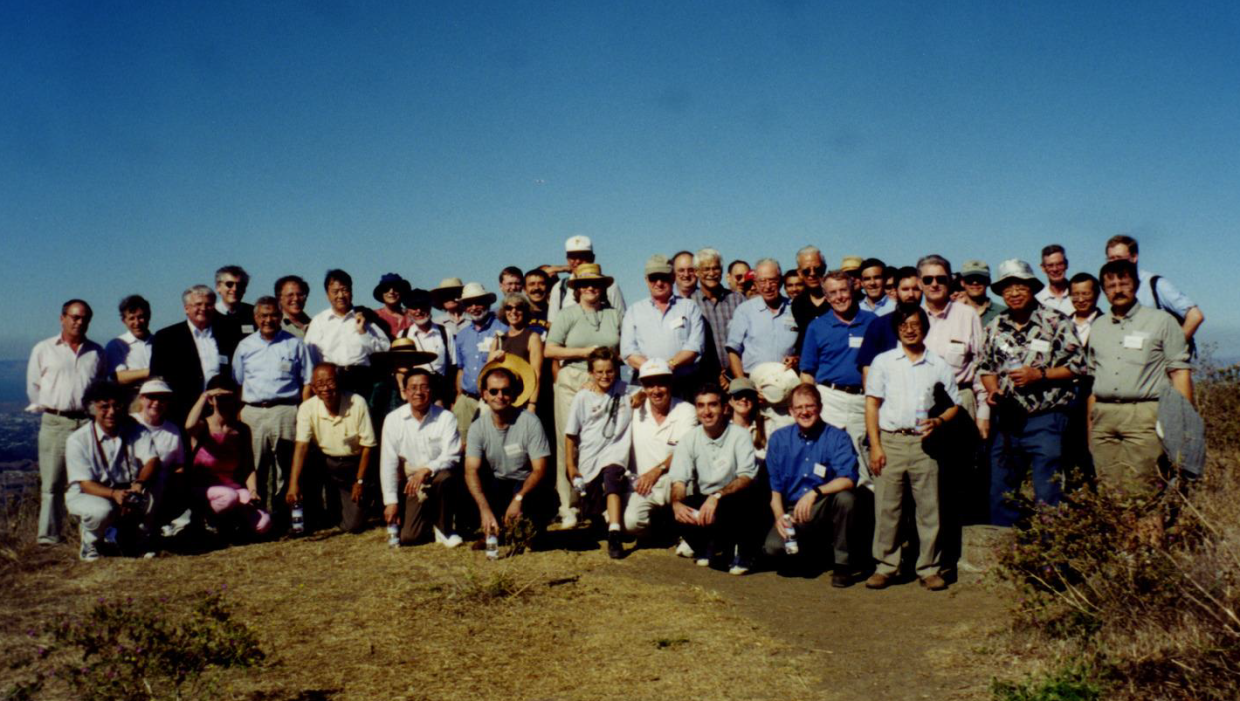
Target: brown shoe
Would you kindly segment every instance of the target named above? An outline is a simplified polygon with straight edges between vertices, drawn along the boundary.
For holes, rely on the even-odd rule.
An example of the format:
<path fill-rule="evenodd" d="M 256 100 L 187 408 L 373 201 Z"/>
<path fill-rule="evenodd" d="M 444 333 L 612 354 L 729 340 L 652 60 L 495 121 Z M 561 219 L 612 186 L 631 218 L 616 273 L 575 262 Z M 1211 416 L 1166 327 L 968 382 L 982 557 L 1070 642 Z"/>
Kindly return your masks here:
<path fill-rule="evenodd" d="M 892 580 L 892 575 L 878 573 L 876 572 L 869 577 L 865 583 L 865 587 L 869 589 L 883 589 L 889 586 Z"/>
<path fill-rule="evenodd" d="M 947 583 L 941 575 L 937 574 L 934 574 L 920 579 L 921 585 L 928 590 L 933 591 L 939 591 L 947 589 Z"/>

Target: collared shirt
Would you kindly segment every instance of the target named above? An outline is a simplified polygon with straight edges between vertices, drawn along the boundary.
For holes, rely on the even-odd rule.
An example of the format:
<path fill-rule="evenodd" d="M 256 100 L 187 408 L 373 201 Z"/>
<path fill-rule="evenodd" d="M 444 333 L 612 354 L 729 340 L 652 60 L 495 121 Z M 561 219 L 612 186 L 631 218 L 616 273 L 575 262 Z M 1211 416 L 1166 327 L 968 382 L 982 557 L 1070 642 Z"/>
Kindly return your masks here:
<path fill-rule="evenodd" d="M 863 295 L 860 302 L 861 309 L 868 311 L 878 316 L 884 316 L 893 312 L 896 306 L 892 298 L 884 294 L 877 304 L 871 302 L 867 295 Z"/>
<path fill-rule="evenodd" d="M 281 329 L 299 338 L 304 339 L 310 319 L 306 317 L 305 322 L 305 326 L 299 326 L 288 315 L 283 315 L 281 321 Z"/>
<path fill-rule="evenodd" d="M 424 368 L 440 376 L 444 376 L 449 365 L 456 366 L 456 349 L 453 337 L 443 326 L 431 321 L 424 330 L 415 324 L 403 330 L 399 336 L 412 340 L 418 350 L 434 353 L 437 359 L 417 367 Z"/>
<path fill-rule="evenodd" d="M 1156 286 L 1159 305 L 1155 304 L 1153 279 L 1155 274 L 1148 271 L 1138 269 L 1139 284 L 1136 299 L 1140 304 L 1151 309 L 1169 311 L 1182 318 L 1186 316 L 1190 309 L 1197 306 L 1188 296 L 1179 291 L 1173 283 L 1160 275 Z"/>
<path fill-rule="evenodd" d="M 803 349 L 805 336 L 811 323 L 819 317 L 832 312 L 830 304 L 826 301 L 825 296 L 821 297 L 821 305 L 814 305 L 812 298 L 807 288 L 791 302 L 792 313 L 801 332 L 796 346 Z"/>
<path fill-rule="evenodd" d="M 203 390 L 205 391 L 208 382 L 219 374 L 222 364 L 227 364 L 228 360 L 227 356 L 220 354 L 217 341 L 214 336 L 212 326 L 208 325 L 205 329 L 200 330 L 191 322 L 187 320 L 186 322 L 198 353 L 203 377 Z"/>
<path fill-rule="evenodd" d="M 630 464 L 632 476 L 636 477 L 663 463 L 671 454 L 684 435 L 697 424 L 696 412 L 694 405 L 673 397 L 668 412 L 661 424 L 656 421 L 648 399 L 634 412 L 632 422 L 632 444 Z"/>
<path fill-rule="evenodd" d="M 1100 399 L 1137 400 L 1156 401 L 1162 389 L 1169 381 L 1168 372 L 1190 369 L 1188 348 L 1181 328 L 1169 313 L 1143 306 L 1138 301 L 1124 317 L 1118 317 L 1112 312 L 1096 320 L 1092 328 L 1086 354 L 1088 371 L 1094 378 L 1093 393 Z"/>
<path fill-rule="evenodd" d="M 496 426 L 492 415 L 485 415 L 474 421 L 469 430 L 465 454 L 467 458 L 479 458 L 492 472 L 495 477 L 510 480 L 525 480 L 532 474 L 532 461 L 549 457 L 550 449 L 546 435 L 538 418 L 528 411 L 519 410 L 513 423 L 502 429 Z"/>
<path fill-rule="evenodd" d="M 145 429 L 136 423 L 128 422 L 121 426 L 116 436 L 109 436 L 100 429 L 94 420 L 72 432 L 66 443 L 65 456 L 69 494 L 81 493 L 80 483 L 84 481 L 96 481 L 108 487 L 130 484 L 137 479 L 144 465 L 150 460 L 158 457 L 153 444 Z"/>
<path fill-rule="evenodd" d="M 343 316 L 337 315 L 331 307 L 314 316 L 306 333 L 305 340 L 314 362 L 329 362 L 341 367 L 369 366 L 371 354 L 390 350 L 390 342 L 385 334 L 372 323 L 366 321 L 363 334 L 357 332 L 355 317 L 356 309 L 352 309 Z"/>
<path fill-rule="evenodd" d="M 1082 320 L 1074 315 L 1070 317 L 1075 328 L 1078 338 L 1083 346 L 1088 344 L 1090 331 L 1094 322 L 1100 317 L 1101 313 L 1099 309 L 1095 308 L 1086 319 Z"/>
<path fill-rule="evenodd" d="M 919 429 L 919 415 L 926 418 L 934 403 L 936 385 L 940 385 L 954 404 L 960 405 L 960 395 L 951 367 L 932 350 L 926 349 L 916 361 L 910 359 L 902 346 L 878 355 L 871 364 L 867 379 L 866 396 L 882 399 L 878 416 L 880 429 L 888 431 Z"/>
<path fill-rule="evenodd" d="M 1035 299 L 1041 304 L 1054 310 L 1065 316 L 1071 316 L 1075 312 L 1069 291 L 1065 290 L 1064 294 L 1059 296 L 1055 295 L 1050 285 L 1048 284 L 1035 295 Z"/>
<path fill-rule="evenodd" d="M 675 370 L 676 374 L 687 374 L 693 371 L 704 349 L 704 322 L 700 308 L 693 302 L 673 294 L 669 300 L 666 310 L 661 312 L 650 297 L 637 303 L 624 314 L 621 332 L 620 355 L 626 359 L 634 355 L 670 360 L 680 351 L 693 351 L 698 357 L 693 362 L 678 366 Z"/>
<path fill-rule="evenodd" d="M 165 420 L 160 426 L 154 426 L 146 423 L 141 412 L 135 412 L 130 415 L 133 420 L 145 429 L 160 460 L 160 469 L 165 472 L 184 464 L 184 445 L 181 432 L 174 422 Z"/>
<path fill-rule="evenodd" d="M 687 432 L 674 451 L 669 475 L 672 483 L 685 483 L 688 494 L 710 495 L 721 490 L 738 477 L 754 478 L 759 470 L 749 431 L 729 422 L 718 438 L 711 439 L 700 425 Z"/>
<path fill-rule="evenodd" d="M 300 405 L 297 412 L 295 442 L 315 443 L 324 454 L 334 457 L 350 457 L 360 455 L 363 447 L 376 447 L 376 441 L 373 427 L 365 401 L 358 395 L 342 391 L 340 398 L 340 413 L 336 416 L 331 415 L 322 401 L 316 395 Z"/>
<path fill-rule="evenodd" d="M 697 304 L 710 331 L 717 355 L 721 363 L 726 365 L 727 358 L 726 349 L 727 340 L 730 332 L 731 321 L 737 309 L 746 302 L 746 298 L 741 294 L 721 286 L 717 288 L 718 296 L 713 300 L 705 297 L 699 284 L 690 299 Z"/>
<path fill-rule="evenodd" d="M 393 313 L 385 305 L 375 310 L 376 315 L 387 324 L 387 330 L 392 338 L 398 337 L 408 328 L 412 326 L 414 322 L 408 311 L 404 310 L 400 313 Z"/>
<path fill-rule="evenodd" d="M 728 331 L 727 347 L 741 356 L 743 372 L 748 373 L 757 365 L 766 362 L 783 362 L 784 358 L 797 354 L 796 340 L 800 332 L 791 311 L 789 299 L 780 296 L 778 308 L 772 311 L 761 297 L 749 299 L 737 308 Z"/>
<path fill-rule="evenodd" d="M 565 427 L 565 434 L 576 436 L 577 449 L 577 471 L 587 483 L 596 478 L 606 466 L 617 465 L 628 470 L 631 439 L 630 434 L 633 412 L 625 383 L 617 380 L 606 394 L 588 390 L 578 392 L 573 399 Z"/>
<path fill-rule="evenodd" d="M 387 415 L 383 423 L 380 462 L 381 489 L 385 505 L 398 504 L 399 469 L 403 461 L 406 477 L 415 469 L 428 468 L 434 474 L 457 467 L 461 451 L 461 442 L 456 419 L 452 413 L 433 404 L 420 421 L 414 416 L 410 405 L 406 404 Z"/>
<path fill-rule="evenodd" d="M 82 411 L 85 407 L 83 400 L 86 389 L 94 382 L 106 377 L 107 366 L 103 348 L 88 339 L 83 339 L 76 352 L 60 335 L 36 343 L 32 351 L 27 367 L 27 394 L 30 403 L 26 410 L 33 412 L 49 409 L 60 411 Z"/>
<path fill-rule="evenodd" d="M 976 367 L 985 339 L 979 316 L 972 306 L 949 300 L 943 311 L 936 313 L 923 303 L 924 308 L 930 320 L 930 327 L 925 339 L 925 345 L 951 366 L 956 376 L 957 384 L 972 385 L 976 377 Z"/>
<path fill-rule="evenodd" d="M 983 329 L 988 326 L 991 321 L 1008 308 L 1006 306 L 987 297 L 984 306 L 981 308 L 973 307 L 977 311 L 980 317 L 980 322 Z"/>
<path fill-rule="evenodd" d="M 302 340 L 280 329 L 269 342 L 258 332 L 245 337 L 238 345 L 234 353 L 233 364 L 233 377 L 243 389 L 243 401 L 255 403 L 299 399 L 304 386 L 311 384 L 313 367 L 309 352 Z"/>
<path fill-rule="evenodd" d="M 899 346 L 898 335 L 894 323 L 894 317 L 890 316 L 880 321 L 872 322 L 866 330 L 862 343 L 855 360 L 858 369 L 869 367 L 877 355 Z"/>
<path fill-rule="evenodd" d="M 561 312 L 579 304 L 572 291 L 567 287 L 566 282 L 571 276 L 556 281 L 549 290 L 548 298 L 547 317 L 548 321 L 553 324 L 558 318 Z M 618 284 L 613 281 L 606 291 L 608 301 L 611 307 L 615 309 L 623 316 L 627 308 L 626 302 Z"/>
<path fill-rule="evenodd" d="M 588 312 L 578 304 L 562 311 L 552 325 L 546 339 L 547 343 L 554 343 L 565 348 L 587 348 L 593 346 L 615 348 L 619 348 L 624 312 L 610 307 Z M 584 364 L 584 359 L 561 360 L 561 367 L 578 364 Z"/>
<path fill-rule="evenodd" d="M 470 320 L 463 314 L 458 318 L 454 318 L 446 312 L 432 318 L 432 322 L 442 325 L 448 332 L 454 336 L 471 324 Z"/>
<path fill-rule="evenodd" d="M 127 331 L 108 343 L 106 347 L 106 353 L 109 375 L 115 378 L 117 371 L 149 369 L 150 365 L 152 342 L 152 335 L 148 334 L 145 339 L 137 339 L 132 332 Z"/>
<path fill-rule="evenodd" d="M 806 332 L 800 358 L 800 371 L 813 376 L 818 384 L 833 384 L 859 387 L 862 382 L 861 374 L 856 364 L 857 355 L 868 328 L 877 317 L 869 312 L 858 309 L 851 321 L 843 321 L 833 312 L 814 319 Z"/>
<path fill-rule="evenodd" d="M 1026 326 L 1019 330 L 1013 322 L 1009 310 L 1000 315 L 987 328 L 985 345 L 979 364 L 979 374 L 997 375 L 1001 393 L 1016 400 L 1029 414 L 1067 406 L 1076 396 L 1073 381 L 1042 381 L 1020 388 L 1015 386 L 1005 368 L 1020 366 L 1040 368 L 1065 367 L 1078 376 L 1086 374 L 1085 350 L 1076 333 L 1074 324 L 1067 318 L 1050 308 L 1039 305 L 1033 312 Z"/>
<path fill-rule="evenodd" d="M 486 363 L 495 336 L 506 332 L 509 328 L 493 314 L 489 314 L 481 324 L 470 323 L 454 335 L 456 365 L 462 372 L 460 390 L 472 396 L 479 396 L 478 380 L 482 368 Z"/>
<path fill-rule="evenodd" d="M 766 465 L 769 473 L 771 490 L 784 496 L 785 504 L 793 504 L 809 492 L 840 477 L 847 477 L 856 485 L 859 479 L 858 457 L 848 434 L 842 430 L 821 421 L 807 433 L 798 425 L 786 426 L 773 432 L 768 442 L 766 454 Z"/>

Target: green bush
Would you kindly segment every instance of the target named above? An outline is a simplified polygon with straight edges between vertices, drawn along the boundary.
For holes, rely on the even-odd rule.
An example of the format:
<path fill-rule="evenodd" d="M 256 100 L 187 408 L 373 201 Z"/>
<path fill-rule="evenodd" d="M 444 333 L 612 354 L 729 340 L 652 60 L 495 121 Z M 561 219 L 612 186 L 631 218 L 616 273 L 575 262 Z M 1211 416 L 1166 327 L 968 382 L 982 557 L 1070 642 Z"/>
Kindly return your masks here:
<path fill-rule="evenodd" d="M 1031 679 L 1021 683 L 995 681 L 992 685 L 992 695 L 995 701 L 1096 701 L 1102 698 L 1102 686 L 1093 679 L 1087 667 L 1066 667 L 1050 677 L 1039 679 Z"/>

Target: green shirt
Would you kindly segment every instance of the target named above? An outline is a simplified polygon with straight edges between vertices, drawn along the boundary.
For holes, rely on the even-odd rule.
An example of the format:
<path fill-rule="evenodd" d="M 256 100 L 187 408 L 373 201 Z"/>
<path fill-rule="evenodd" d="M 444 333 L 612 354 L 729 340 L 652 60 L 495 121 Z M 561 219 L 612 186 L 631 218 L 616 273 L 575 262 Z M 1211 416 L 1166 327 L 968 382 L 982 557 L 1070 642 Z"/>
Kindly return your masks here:
<path fill-rule="evenodd" d="M 573 306 L 559 312 L 551 326 L 547 339 L 547 343 L 555 343 L 566 348 L 586 348 L 594 346 L 616 348 L 620 346 L 620 332 L 623 315 L 619 310 L 610 307 L 589 313 L 579 306 Z M 562 363 L 566 365 L 584 361 L 575 360 Z"/>
<path fill-rule="evenodd" d="M 1190 368 L 1188 347 L 1182 330 L 1170 314 L 1136 303 L 1124 317 L 1117 317 L 1113 312 L 1098 318 L 1092 326 L 1086 350 L 1089 372 L 1094 378 L 1093 392 L 1098 399 L 1156 401 L 1167 382 L 1170 371 Z"/>

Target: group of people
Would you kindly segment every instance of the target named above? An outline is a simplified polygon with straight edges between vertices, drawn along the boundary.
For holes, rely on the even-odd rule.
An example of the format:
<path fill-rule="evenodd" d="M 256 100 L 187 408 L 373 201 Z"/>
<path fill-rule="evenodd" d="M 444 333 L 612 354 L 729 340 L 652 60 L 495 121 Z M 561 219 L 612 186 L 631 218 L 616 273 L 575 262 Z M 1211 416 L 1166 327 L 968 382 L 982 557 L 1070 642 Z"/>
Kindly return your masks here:
<path fill-rule="evenodd" d="M 80 520 L 82 560 L 93 560 L 110 547 L 148 556 L 186 529 L 242 540 L 325 527 L 360 532 L 380 513 L 395 546 L 435 541 L 451 548 L 476 535 L 511 538 L 591 523 L 604 535 L 609 556 L 623 558 L 630 541 L 674 543 L 680 556 L 743 575 L 762 560 L 780 569 L 831 573 L 832 585 L 885 588 L 907 567 L 928 590 L 942 590 L 959 556 L 959 526 L 967 521 L 1017 526 L 1028 512 L 1014 494 L 1031 478 L 1036 501 L 1054 506 L 1065 490 L 1090 482 L 1131 495 L 1151 495 L 1171 478 L 1157 425 L 1161 408 L 1192 414 L 1191 341 L 1205 316 L 1167 279 L 1139 268 L 1137 240 L 1121 234 L 1108 241 L 1102 270 L 1070 276 L 1063 246 L 1042 249 L 1043 282 L 1025 261 L 966 261 L 957 273 L 941 255 L 927 255 L 905 268 L 847 255 L 833 271 L 819 248 L 805 246 L 788 272 L 773 258 L 727 264 L 716 249 L 651 256 L 643 267 L 649 296 L 629 305 L 583 235 L 566 240 L 566 264 L 501 270 L 496 293 L 453 277 L 422 290 L 395 273 L 384 274 L 373 291 L 374 308 L 355 305 L 349 273 L 330 269 L 322 282 L 329 307 L 311 318 L 305 310 L 311 286 L 295 274 L 278 279 L 271 294 L 246 304 L 249 275 L 232 264 L 216 271 L 215 286 L 193 285 L 182 296 L 186 319 L 151 333 L 149 303 L 135 294 L 118 305 L 127 332 L 102 347 L 87 338 L 92 308 L 80 298 L 63 304 L 60 334 L 35 345 L 27 370 L 30 411 L 41 412 L 39 542 L 60 543 L 66 510 Z"/>

